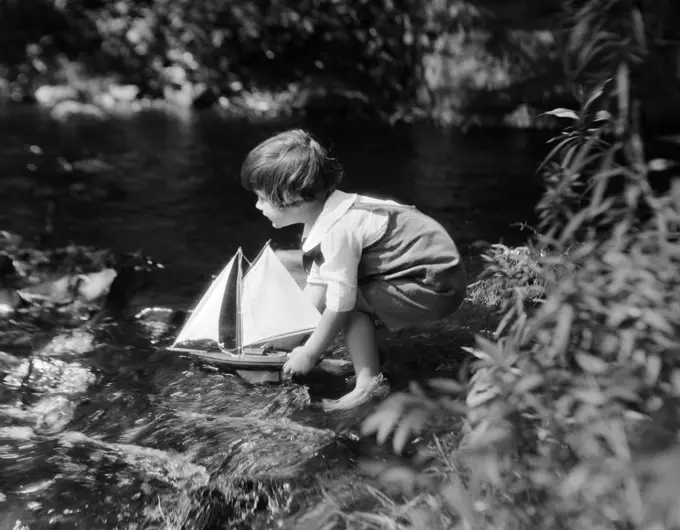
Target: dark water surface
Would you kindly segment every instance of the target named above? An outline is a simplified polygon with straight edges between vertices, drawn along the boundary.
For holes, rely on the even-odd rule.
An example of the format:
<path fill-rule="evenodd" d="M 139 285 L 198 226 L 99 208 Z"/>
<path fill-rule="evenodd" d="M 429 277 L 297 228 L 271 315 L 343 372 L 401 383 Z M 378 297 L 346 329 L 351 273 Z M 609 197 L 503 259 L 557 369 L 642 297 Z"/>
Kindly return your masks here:
<path fill-rule="evenodd" d="M 319 478 L 352 477 L 355 458 L 371 448 L 355 434 L 364 409 L 346 413 L 323 413 L 316 404 L 320 397 L 335 397 L 352 383 L 327 376 L 274 385 L 251 385 L 237 376 L 196 365 L 161 350 L 175 330 L 164 321 L 166 313 L 152 313 L 144 319 L 54 333 L 27 326 L 22 349 L 12 347 L 20 322 L 0 340 L 0 528 L 286 528 L 319 501 Z M 75 243 L 129 252 L 139 250 L 164 264 L 153 285 L 134 300 L 138 307 L 188 308 L 238 245 L 252 257 L 267 239 L 286 249 L 295 245 L 297 229 L 273 230 L 255 208 L 253 195 L 241 189 L 237 174 L 244 154 L 258 142 L 283 128 L 302 125 L 331 143 L 346 169 L 345 189 L 375 194 L 414 204 L 443 223 L 465 251 L 474 240 L 521 239 L 512 223 L 531 220 L 538 191 L 534 174 L 546 140 L 526 131 L 448 133 L 428 126 L 406 126 L 393 129 L 379 124 L 314 120 L 290 122 L 228 120 L 207 112 L 183 116 L 150 110 L 101 122 L 57 123 L 44 113 L 26 106 L 0 114 L 0 228 L 32 237 L 42 232 L 49 200 L 55 204 L 51 245 Z M 91 172 L 86 188 L 102 192 L 85 200 L 43 191 L 57 175 L 53 161 L 59 155 L 71 162 L 93 157 L 111 165 L 106 171 Z"/>

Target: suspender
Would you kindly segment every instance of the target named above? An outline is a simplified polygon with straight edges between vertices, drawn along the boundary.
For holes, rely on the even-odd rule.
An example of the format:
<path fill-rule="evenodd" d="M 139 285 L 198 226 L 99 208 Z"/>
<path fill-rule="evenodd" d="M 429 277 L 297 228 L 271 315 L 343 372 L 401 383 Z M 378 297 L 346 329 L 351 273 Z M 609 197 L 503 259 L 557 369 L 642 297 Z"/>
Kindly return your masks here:
<path fill-rule="evenodd" d="M 320 245 L 318 245 L 309 251 L 304 253 L 302 257 L 303 267 L 306 273 L 309 274 L 311 270 L 313 264 L 316 263 L 319 267 L 323 264 L 325 260 L 320 248 Z"/>

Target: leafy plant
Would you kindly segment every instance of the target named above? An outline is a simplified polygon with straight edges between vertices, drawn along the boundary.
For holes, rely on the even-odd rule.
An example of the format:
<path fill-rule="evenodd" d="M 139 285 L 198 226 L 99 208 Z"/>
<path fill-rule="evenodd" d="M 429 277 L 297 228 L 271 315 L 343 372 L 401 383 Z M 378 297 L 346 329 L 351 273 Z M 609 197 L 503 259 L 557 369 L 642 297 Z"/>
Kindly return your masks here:
<path fill-rule="evenodd" d="M 568 2 L 567 10 L 573 17 L 565 60 L 573 79 L 583 87 L 580 110 L 557 109 L 550 114 L 570 122 L 541 168 L 547 178 L 545 195 L 537 207 L 542 218 L 539 233 L 526 249 L 540 249 L 530 267 L 509 266 L 508 251 L 497 246 L 490 258 L 489 273 L 513 291 L 505 294 L 505 315 L 497 341 L 477 337 L 470 381 L 435 381 L 427 391 L 417 387 L 389 397 L 363 425 L 383 443 L 391 436 L 397 453 L 433 419 L 453 414 L 464 419 L 465 438 L 446 456 L 457 464 L 442 473 L 446 476 L 430 487 L 461 520 L 461 526 L 480 528 L 679 528 L 680 520 L 676 499 L 665 488 L 677 489 L 680 419 L 680 365 L 676 353 L 680 347 L 680 279 L 680 180 L 663 192 L 654 192 L 649 180 L 656 168 L 669 166 L 665 161 L 647 160 L 639 127 L 639 108 L 635 91 L 636 67 L 646 51 L 646 20 L 638 3 L 610 0 L 606 2 Z M 400 474 L 408 495 L 422 481 L 427 469 L 405 459 L 401 464 L 368 467 L 378 478 L 389 475 L 388 469 L 415 469 Z M 546 290 L 532 311 L 525 305 L 527 287 L 537 280 Z"/>

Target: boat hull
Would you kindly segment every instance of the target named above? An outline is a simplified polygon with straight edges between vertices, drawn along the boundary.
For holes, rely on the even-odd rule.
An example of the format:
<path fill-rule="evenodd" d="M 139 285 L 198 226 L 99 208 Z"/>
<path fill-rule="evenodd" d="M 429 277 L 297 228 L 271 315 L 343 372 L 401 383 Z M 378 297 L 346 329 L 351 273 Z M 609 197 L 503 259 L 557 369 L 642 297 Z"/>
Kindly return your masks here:
<path fill-rule="evenodd" d="M 274 371 L 281 370 L 288 359 L 288 352 L 268 352 L 267 355 L 254 353 L 250 354 L 245 350 L 243 355 L 221 350 L 197 350 L 186 348 L 171 347 L 167 350 L 177 352 L 190 354 L 218 365 L 222 365 L 241 370 L 270 370 Z"/>
<path fill-rule="evenodd" d="M 286 378 L 282 374 L 282 369 L 288 359 L 288 352 L 280 351 L 254 354 L 249 354 L 247 348 L 243 355 L 220 350 L 200 350 L 176 347 L 168 347 L 169 351 L 193 355 L 204 361 L 236 371 L 240 375 L 249 380 L 266 381 L 282 381 Z M 322 359 L 314 368 L 335 375 L 347 375 L 353 373 L 353 366 L 350 361 L 339 359 Z"/>

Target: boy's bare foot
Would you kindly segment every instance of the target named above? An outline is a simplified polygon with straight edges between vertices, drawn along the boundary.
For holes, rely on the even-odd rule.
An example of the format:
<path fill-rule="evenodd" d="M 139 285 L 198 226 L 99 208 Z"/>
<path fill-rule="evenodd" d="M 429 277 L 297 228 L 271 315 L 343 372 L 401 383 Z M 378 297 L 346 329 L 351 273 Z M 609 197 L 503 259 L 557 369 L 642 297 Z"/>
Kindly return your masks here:
<path fill-rule="evenodd" d="M 368 385 L 360 387 L 356 387 L 349 393 L 336 400 L 322 400 L 323 407 L 325 411 L 340 410 L 346 410 L 357 406 L 367 402 L 373 398 L 379 396 L 384 397 L 390 392 L 389 384 L 383 375 L 379 374 L 370 381 Z"/>
<path fill-rule="evenodd" d="M 354 368 L 351 361 L 339 359 L 323 359 L 318 363 L 317 367 L 325 372 L 336 375 L 348 375 L 354 372 Z"/>

